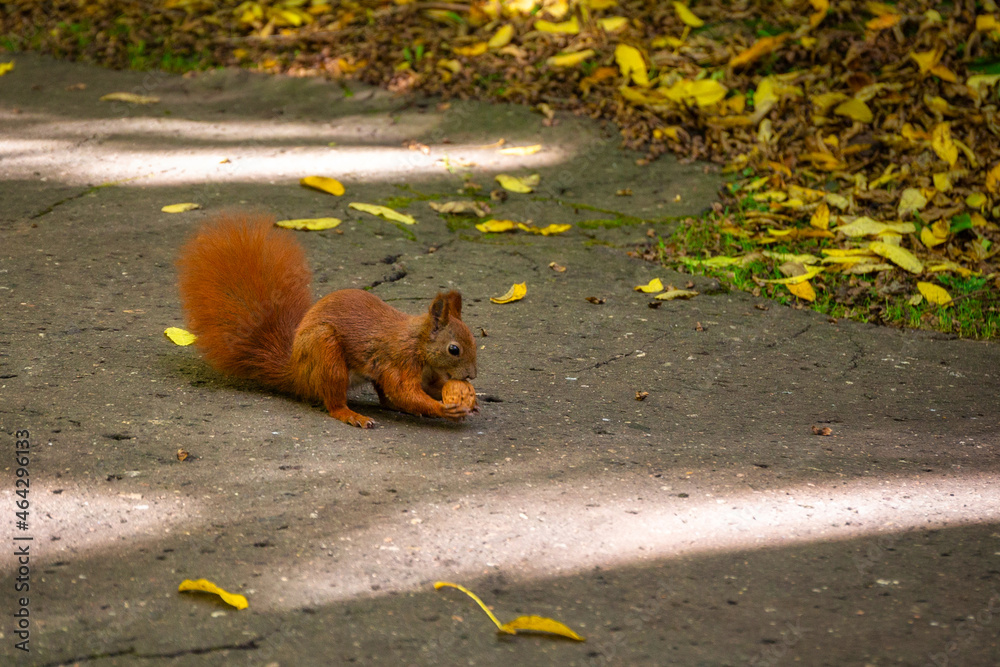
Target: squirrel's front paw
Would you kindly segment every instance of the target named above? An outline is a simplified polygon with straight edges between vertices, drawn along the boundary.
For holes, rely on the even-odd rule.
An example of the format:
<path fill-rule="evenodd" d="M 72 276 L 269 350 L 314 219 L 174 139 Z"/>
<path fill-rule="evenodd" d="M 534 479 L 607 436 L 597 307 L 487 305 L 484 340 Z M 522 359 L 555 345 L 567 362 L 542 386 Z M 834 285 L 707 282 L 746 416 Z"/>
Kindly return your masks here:
<path fill-rule="evenodd" d="M 467 406 L 462 404 L 443 404 L 442 417 L 455 421 L 460 421 L 472 414 L 474 411 Z"/>

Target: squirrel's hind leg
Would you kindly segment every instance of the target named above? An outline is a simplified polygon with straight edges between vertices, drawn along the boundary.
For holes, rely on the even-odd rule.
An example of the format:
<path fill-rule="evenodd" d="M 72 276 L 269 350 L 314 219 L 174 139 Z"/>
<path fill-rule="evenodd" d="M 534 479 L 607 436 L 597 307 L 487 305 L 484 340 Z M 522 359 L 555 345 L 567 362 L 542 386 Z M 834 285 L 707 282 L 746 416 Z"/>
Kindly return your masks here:
<path fill-rule="evenodd" d="M 347 392 L 350 382 L 349 372 L 341 347 L 335 340 L 322 336 L 313 329 L 300 331 L 294 348 L 292 368 L 297 369 L 295 383 L 298 393 L 308 398 L 318 398 L 322 400 L 330 416 L 347 424 L 363 428 L 373 428 L 375 424 L 374 420 L 347 408 Z"/>

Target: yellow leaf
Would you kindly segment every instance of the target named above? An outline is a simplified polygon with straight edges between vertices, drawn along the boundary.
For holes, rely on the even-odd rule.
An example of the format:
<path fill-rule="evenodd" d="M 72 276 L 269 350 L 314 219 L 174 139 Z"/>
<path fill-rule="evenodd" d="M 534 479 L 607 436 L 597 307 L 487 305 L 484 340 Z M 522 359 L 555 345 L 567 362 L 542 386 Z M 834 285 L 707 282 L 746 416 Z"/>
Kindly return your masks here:
<path fill-rule="evenodd" d="M 164 335 L 175 344 L 179 346 L 188 346 L 195 342 L 197 337 L 189 332 L 183 329 L 175 327 L 170 327 L 164 330 Z"/>
<path fill-rule="evenodd" d="M 476 229 L 484 233 L 500 233 L 512 231 L 518 228 L 518 224 L 509 220 L 497 220 L 493 219 L 476 225 Z"/>
<path fill-rule="evenodd" d="M 947 172 L 940 172 L 932 174 L 933 183 L 935 189 L 941 192 L 949 192 L 952 188 L 951 174 Z M 989 174 L 987 174 L 987 182 L 989 182 Z"/>
<path fill-rule="evenodd" d="M 786 286 L 791 293 L 797 297 L 810 302 L 814 301 L 816 297 L 815 291 L 811 284 L 807 280 L 799 283 L 786 284 Z"/>
<path fill-rule="evenodd" d="M 411 216 L 400 213 L 388 207 L 363 203 L 355 203 L 348 204 L 350 208 L 382 217 L 387 220 L 407 224 L 415 224 L 416 220 Z"/>
<path fill-rule="evenodd" d="M 790 33 L 784 33 L 778 36 L 761 38 L 749 48 L 743 51 L 732 58 L 728 64 L 732 67 L 737 67 L 748 64 L 769 53 L 780 46 L 790 35 Z"/>
<path fill-rule="evenodd" d="M 809 97 L 813 104 L 820 113 L 824 113 L 835 104 L 843 101 L 849 99 L 849 96 L 841 92 L 830 92 Z"/>
<path fill-rule="evenodd" d="M 300 179 L 300 185 L 311 188 L 334 195 L 339 196 L 345 194 L 345 188 L 340 182 L 332 178 L 317 176 L 310 176 Z"/>
<path fill-rule="evenodd" d="M 919 259 L 915 257 L 912 253 L 902 247 L 881 242 L 871 242 L 868 247 L 874 253 L 887 259 L 907 271 L 916 274 L 923 272 L 923 266 Z"/>
<path fill-rule="evenodd" d="M 966 203 L 969 207 L 978 209 L 984 207 L 987 202 L 986 196 L 980 192 L 974 192 L 966 197 Z"/>
<path fill-rule="evenodd" d="M 946 259 L 946 261 L 927 266 L 927 271 L 933 273 L 948 271 L 956 273 L 964 277 L 968 277 L 972 275 L 980 276 L 981 272 L 975 272 L 963 267 L 952 261 Z"/>
<path fill-rule="evenodd" d="M 526 283 L 513 284 L 510 289 L 503 295 L 499 297 L 490 297 L 490 301 L 497 304 L 504 304 L 523 299 L 526 294 Z"/>
<path fill-rule="evenodd" d="M 637 85 L 647 88 L 650 84 L 648 74 L 645 62 L 640 51 L 634 47 L 620 43 L 615 50 L 615 58 L 623 77 L 628 81 L 630 79 Z"/>
<path fill-rule="evenodd" d="M 743 260 L 739 257 L 716 256 L 704 260 L 696 261 L 694 262 L 712 268 L 721 268 L 739 263 Z"/>
<path fill-rule="evenodd" d="M 925 73 L 931 70 L 931 68 L 937 65 L 944 51 L 943 45 L 932 51 L 920 52 L 911 52 L 910 57 L 917 63 L 921 73 Z"/>
<path fill-rule="evenodd" d="M 701 107 L 711 106 L 722 100 L 728 92 L 727 88 L 719 82 L 711 79 L 706 79 L 695 81 L 681 79 L 669 87 L 657 89 L 669 99 L 678 103 L 693 103 Z"/>
<path fill-rule="evenodd" d="M 873 120 L 873 115 L 866 103 L 856 98 L 853 98 L 840 104 L 834 109 L 834 113 L 847 117 L 858 122 L 869 123 Z"/>
<path fill-rule="evenodd" d="M 763 282 L 776 284 L 793 285 L 807 281 L 826 270 L 821 266 L 808 266 L 803 274 L 779 279 L 772 279 L 764 280 Z"/>
<path fill-rule="evenodd" d="M 695 28 L 701 27 L 704 25 L 704 21 L 694 14 L 687 6 L 680 2 L 675 1 L 673 4 L 675 11 L 679 19 L 688 26 Z"/>
<path fill-rule="evenodd" d="M 638 291 L 646 293 L 662 292 L 664 288 L 661 280 L 659 278 L 655 278 L 645 285 L 638 285 L 634 287 L 634 291 Z"/>
<path fill-rule="evenodd" d="M 819 258 L 811 254 L 801 254 L 787 253 L 768 251 L 762 251 L 763 256 L 783 262 L 792 262 L 807 265 L 811 265 L 819 262 Z"/>
<path fill-rule="evenodd" d="M 0 63 L 0 76 L 3 76 L 14 68 L 15 64 L 13 61 L 8 62 Z"/>
<path fill-rule="evenodd" d="M 573 227 L 569 224 L 557 224 L 553 223 L 543 228 L 533 227 L 528 228 L 526 225 L 518 224 L 519 228 L 523 229 L 532 233 L 547 236 L 564 233 Z"/>
<path fill-rule="evenodd" d="M 1000 194 L 1000 162 L 999 162 L 989 170 L 986 175 L 986 190 L 994 194 Z"/>
<path fill-rule="evenodd" d="M 911 233 L 915 231 L 915 226 L 911 223 L 884 223 L 876 221 L 871 218 L 866 216 L 862 216 L 857 218 L 850 223 L 837 227 L 835 231 L 850 237 L 872 236 L 888 232 L 903 234 Z"/>
<path fill-rule="evenodd" d="M 100 99 L 100 101 L 117 101 L 135 104 L 151 104 L 160 102 L 159 97 L 146 96 L 125 92 L 117 92 L 104 95 Z"/>
<path fill-rule="evenodd" d="M 977 15 L 975 26 L 976 31 L 985 32 L 987 31 L 1000 30 L 1000 21 L 998 21 L 996 16 L 987 14 Z"/>
<path fill-rule="evenodd" d="M 884 14 L 871 19 L 866 24 L 866 28 L 875 31 L 886 29 L 895 26 L 902 18 L 902 16 L 897 14 Z"/>
<path fill-rule="evenodd" d="M 935 153 L 943 160 L 949 163 L 950 166 L 954 166 L 958 158 L 958 149 L 951 136 L 950 129 L 950 123 L 944 122 L 938 124 L 933 128 L 931 138 L 931 146 Z"/>
<path fill-rule="evenodd" d="M 489 47 L 487 42 L 479 42 L 466 46 L 455 47 L 452 49 L 453 53 L 459 56 L 472 57 L 481 55 L 487 51 Z"/>
<path fill-rule="evenodd" d="M 220 588 L 210 581 L 205 579 L 191 580 L 186 579 L 179 584 L 178 592 L 194 591 L 210 593 L 218 595 L 228 604 L 239 610 L 244 609 L 248 607 L 248 601 L 244 596 L 230 593 Z"/>
<path fill-rule="evenodd" d="M 955 84 L 958 80 L 957 75 L 945 66 L 941 65 L 936 65 L 930 68 L 930 72 L 941 79 Z"/>
<path fill-rule="evenodd" d="M 930 248 L 942 244 L 947 240 L 950 230 L 950 223 L 946 220 L 942 219 L 937 221 L 932 225 L 923 227 L 920 234 L 921 241 L 926 247 Z"/>
<path fill-rule="evenodd" d="M 906 188 L 902 192 L 898 206 L 898 214 L 900 218 L 904 218 L 915 211 L 921 211 L 926 207 L 928 200 L 926 196 L 917 188 Z"/>
<path fill-rule="evenodd" d="M 534 144 L 536 145 L 503 148 L 498 151 L 500 154 L 507 155 L 516 155 L 523 156 L 535 154 L 541 150 L 542 146 L 541 144 Z"/>
<path fill-rule="evenodd" d="M 601 19 L 598 22 L 602 30 L 606 32 L 615 32 L 622 29 L 628 25 L 628 18 L 617 16 L 613 17 L 609 17 Z"/>
<path fill-rule="evenodd" d="M 596 54 L 593 49 L 588 49 L 580 51 L 565 53 L 549 57 L 546 61 L 546 64 L 553 67 L 572 67 L 577 65 Z"/>
<path fill-rule="evenodd" d="M 829 228 L 830 213 L 828 205 L 824 202 L 819 205 L 813 214 L 810 219 L 810 225 L 815 228 L 825 230 Z"/>
<path fill-rule="evenodd" d="M 578 34 L 580 29 L 578 18 L 574 15 L 571 20 L 559 23 L 555 23 L 544 20 L 539 20 L 534 23 L 534 29 L 542 32 L 560 34 Z"/>
<path fill-rule="evenodd" d="M 578 641 L 585 641 L 585 638 L 579 635 L 562 623 L 549 618 L 537 616 L 521 616 L 506 624 L 499 627 L 499 631 L 506 634 L 516 634 L 521 630 L 532 632 L 539 632 L 557 635 L 569 638 Z"/>
<path fill-rule="evenodd" d="M 698 295 L 700 293 L 694 290 L 672 289 L 659 294 L 655 295 L 654 299 L 661 300 L 688 299 Z"/>
<path fill-rule="evenodd" d="M 839 248 L 821 249 L 822 254 L 831 257 L 842 257 L 871 256 L 871 251 L 867 248 L 849 248 L 843 249 Z"/>
<path fill-rule="evenodd" d="M 161 212 L 172 213 L 180 213 L 198 209 L 200 209 L 202 205 L 195 203 L 177 203 L 179 204 L 166 205 L 161 208 Z"/>
<path fill-rule="evenodd" d="M 505 24 L 498 29 L 489 40 L 487 43 L 489 49 L 496 50 L 506 46 L 512 39 L 514 32 L 514 26 L 511 24 Z"/>
<path fill-rule="evenodd" d="M 948 292 L 943 288 L 932 283 L 924 282 L 917 282 L 918 291 L 930 302 L 939 305 L 947 306 L 951 303 L 952 298 Z"/>
<path fill-rule="evenodd" d="M 341 219 L 330 217 L 323 218 L 301 219 L 292 219 L 277 221 L 275 224 L 279 227 L 288 229 L 314 231 L 318 231 L 335 228 L 341 223 Z"/>
<path fill-rule="evenodd" d="M 525 194 L 533 191 L 533 185 L 525 178 L 519 178 L 505 174 L 499 174 L 494 179 L 506 190 L 512 192 Z"/>

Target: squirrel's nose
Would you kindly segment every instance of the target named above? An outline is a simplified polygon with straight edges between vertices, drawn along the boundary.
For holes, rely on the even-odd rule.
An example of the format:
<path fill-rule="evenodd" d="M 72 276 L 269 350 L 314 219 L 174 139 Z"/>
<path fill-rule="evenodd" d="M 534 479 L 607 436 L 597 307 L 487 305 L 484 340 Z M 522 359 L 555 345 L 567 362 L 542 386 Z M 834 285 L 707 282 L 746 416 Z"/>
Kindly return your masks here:
<path fill-rule="evenodd" d="M 476 367 L 474 366 L 467 372 L 465 380 L 470 380 L 475 379 L 477 372 Z"/>

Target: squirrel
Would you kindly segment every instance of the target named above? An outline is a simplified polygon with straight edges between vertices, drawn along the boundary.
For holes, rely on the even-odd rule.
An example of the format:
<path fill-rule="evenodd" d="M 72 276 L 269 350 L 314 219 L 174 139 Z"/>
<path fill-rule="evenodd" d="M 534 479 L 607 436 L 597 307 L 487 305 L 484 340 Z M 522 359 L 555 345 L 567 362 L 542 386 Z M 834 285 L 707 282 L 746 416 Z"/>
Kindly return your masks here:
<path fill-rule="evenodd" d="M 372 428 L 376 422 L 347 407 L 348 387 L 371 380 L 383 406 L 404 412 L 459 421 L 476 410 L 472 406 L 442 403 L 442 387 L 447 380 L 468 380 L 476 378 L 476 348 L 471 332 L 461 319 L 462 299 L 458 291 L 437 294 L 425 315 L 412 316 L 395 309 L 371 293 L 356 288 L 334 291 L 313 304 L 310 292 L 311 273 L 302 248 L 289 231 L 274 227 L 274 218 L 265 214 L 228 212 L 208 221 L 182 249 L 177 261 L 180 295 L 190 331 L 197 336 L 196 345 L 210 365 L 222 373 L 254 381 L 305 400 L 322 401 L 330 416 L 355 427 Z"/>

